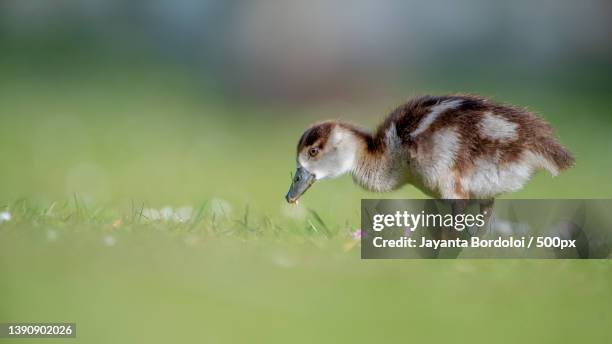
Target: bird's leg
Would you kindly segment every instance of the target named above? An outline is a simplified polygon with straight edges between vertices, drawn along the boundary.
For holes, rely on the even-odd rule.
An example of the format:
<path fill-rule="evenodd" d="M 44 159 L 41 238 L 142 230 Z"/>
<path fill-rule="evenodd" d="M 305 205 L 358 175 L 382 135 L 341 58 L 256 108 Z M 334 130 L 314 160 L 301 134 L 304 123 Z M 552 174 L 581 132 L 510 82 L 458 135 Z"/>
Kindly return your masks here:
<path fill-rule="evenodd" d="M 493 210 L 495 201 L 494 197 L 490 199 L 480 201 L 480 214 L 484 216 L 484 220 L 485 224 L 484 224 L 483 228 L 490 228 L 490 220 L 493 213 Z"/>
<path fill-rule="evenodd" d="M 465 233 L 458 231 L 453 228 L 446 228 L 442 227 L 436 232 L 440 233 L 438 237 L 443 240 L 448 240 L 453 241 L 465 235 Z M 468 199 L 450 199 L 451 205 L 451 212 L 454 218 L 459 214 L 463 214 L 467 208 L 469 201 Z M 449 258 L 453 259 L 458 257 L 462 250 L 462 247 L 448 247 L 450 248 L 438 249 L 440 250 L 437 254 L 437 258 Z"/>
<path fill-rule="evenodd" d="M 468 206 L 469 200 L 465 199 L 452 199 L 451 202 L 451 211 L 454 219 L 459 214 L 463 214 Z M 454 230 L 443 230 L 442 233 L 442 239 L 449 240 L 447 239 L 453 240 L 460 236 L 460 233 Z"/>

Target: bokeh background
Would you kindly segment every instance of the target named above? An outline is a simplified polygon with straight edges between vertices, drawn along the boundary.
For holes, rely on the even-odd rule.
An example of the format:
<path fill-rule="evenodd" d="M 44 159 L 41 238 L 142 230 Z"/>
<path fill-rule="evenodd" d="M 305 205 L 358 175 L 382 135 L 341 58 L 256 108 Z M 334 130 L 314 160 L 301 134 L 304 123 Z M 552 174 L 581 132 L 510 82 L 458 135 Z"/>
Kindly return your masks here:
<path fill-rule="evenodd" d="M 513 1 L 265 1 L 156 0 L 144 1 L 74 0 L 0 1 L 0 210 L 11 217 L 0 224 L 0 321 L 76 321 L 80 342 L 156 342 L 204 340 L 210 342 L 330 342 L 390 339 L 505 341 L 565 342 L 571 340 L 610 341 L 611 268 L 608 262 L 458 261 L 360 261 L 353 233 L 359 228 L 359 205 L 361 197 L 424 198 L 411 186 L 382 196 L 358 190 L 349 177 L 318 183 L 304 196 L 300 207 L 288 207 L 283 200 L 294 167 L 296 141 L 309 123 L 335 117 L 372 128 L 395 107 L 415 95 L 462 92 L 477 93 L 533 110 L 551 122 L 563 142 L 577 157 L 577 167 L 556 178 L 541 173 L 524 189 L 508 198 L 609 198 L 612 194 L 612 137 L 612 4 L 609 0 Z"/>

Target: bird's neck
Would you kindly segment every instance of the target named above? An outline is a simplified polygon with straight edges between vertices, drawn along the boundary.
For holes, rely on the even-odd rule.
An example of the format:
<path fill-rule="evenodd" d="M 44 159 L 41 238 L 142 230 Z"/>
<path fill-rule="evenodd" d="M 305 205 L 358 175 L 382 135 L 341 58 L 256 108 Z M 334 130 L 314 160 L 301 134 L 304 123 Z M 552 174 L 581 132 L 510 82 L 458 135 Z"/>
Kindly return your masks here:
<path fill-rule="evenodd" d="M 397 135 L 394 124 L 392 125 L 384 130 L 380 130 L 374 135 L 352 126 L 347 126 L 347 129 L 352 133 L 353 139 L 357 144 L 354 144 L 355 150 L 355 157 L 353 166 L 350 172 L 355 182 L 366 189 L 372 191 L 379 192 L 390 191 L 399 187 L 406 181 L 406 166 L 407 162 L 404 156 L 402 146 Z"/>

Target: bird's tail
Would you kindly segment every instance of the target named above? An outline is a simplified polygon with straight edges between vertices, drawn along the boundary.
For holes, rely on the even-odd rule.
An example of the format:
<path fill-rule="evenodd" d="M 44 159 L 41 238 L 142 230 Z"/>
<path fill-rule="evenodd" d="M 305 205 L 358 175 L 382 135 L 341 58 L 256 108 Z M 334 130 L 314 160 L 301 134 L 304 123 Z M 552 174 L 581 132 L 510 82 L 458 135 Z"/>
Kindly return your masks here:
<path fill-rule="evenodd" d="M 572 154 L 562 145 L 555 139 L 550 137 L 544 137 L 539 142 L 540 153 L 550 162 L 542 167 L 549 171 L 552 175 L 556 175 L 560 172 L 568 169 L 575 165 L 575 160 Z"/>

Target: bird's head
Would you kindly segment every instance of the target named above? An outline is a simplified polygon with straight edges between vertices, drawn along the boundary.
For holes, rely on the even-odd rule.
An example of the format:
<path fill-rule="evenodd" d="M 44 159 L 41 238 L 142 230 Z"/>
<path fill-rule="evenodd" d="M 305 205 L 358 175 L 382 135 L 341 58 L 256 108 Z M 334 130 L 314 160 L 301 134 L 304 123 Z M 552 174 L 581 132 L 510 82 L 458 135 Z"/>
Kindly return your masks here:
<path fill-rule="evenodd" d="M 317 180 L 337 177 L 350 171 L 354 168 L 356 155 L 359 145 L 359 141 L 354 131 L 350 126 L 333 121 L 326 121 L 312 126 L 304 132 L 298 143 L 296 160 L 297 164 L 297 169 L 286 197 L 287 202 L 295 203 L 304 192 Z"/>

